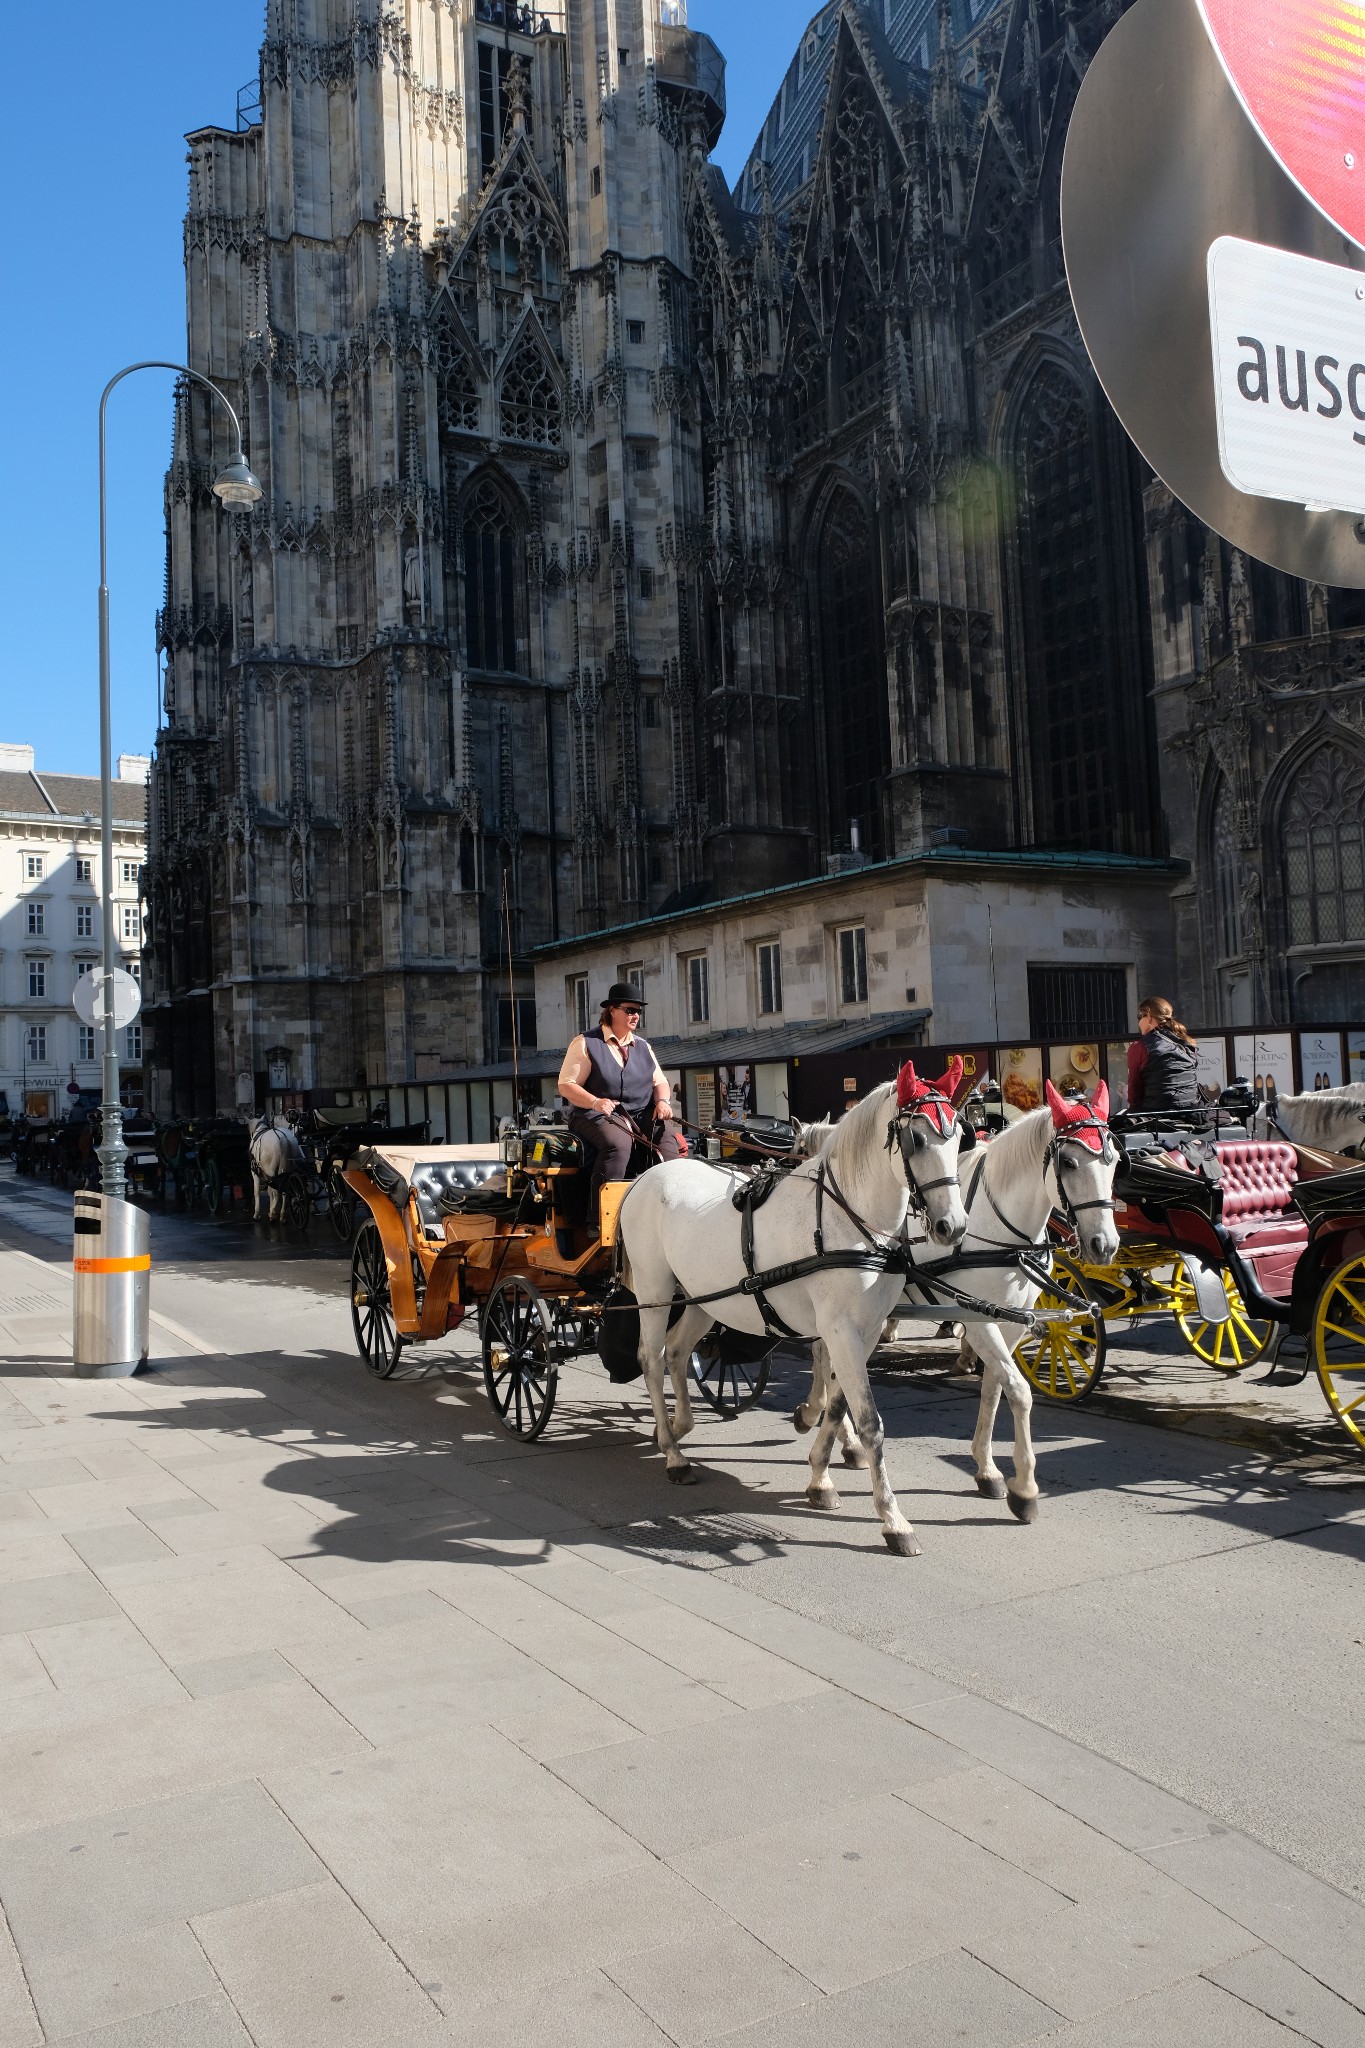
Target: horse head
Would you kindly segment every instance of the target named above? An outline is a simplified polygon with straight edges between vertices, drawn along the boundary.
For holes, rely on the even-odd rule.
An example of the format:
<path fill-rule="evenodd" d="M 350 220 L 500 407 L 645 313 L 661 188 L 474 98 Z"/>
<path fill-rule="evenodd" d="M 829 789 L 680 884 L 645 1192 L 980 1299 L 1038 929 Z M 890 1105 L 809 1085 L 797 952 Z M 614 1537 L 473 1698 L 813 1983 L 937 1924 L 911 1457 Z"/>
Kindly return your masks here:
<path fill-rule="evenodd" d="M 898 1145 L 913 1207 L 922 1213 L 929 1233 L 943 1246 L 957 1245 L 967 1230 L 968 1220 L 959 1185 L 958 1158 L 962 1128 L 953 1100 L 964 1073 L 963 1061 L 955 1056 L 946 1072 L 933 1082 L 920 1078 L 909 1060 L 901 1069 L 896 1082 L 896 1115 L 888 1131 L 888 1146 Z"/>
<path fill-rule="evenodd" d="M 1110 1103 L 1107 1083 L 1100 1081 L 1091 1099 L 1064 1099 L 1049 1080 L 1045 1092 L 1055 1131 L 1046 1156 L 1055 1173 L 1059 1204 L 1076 1233 L 1084 1258 L 1096 1265 L 1108 1265 L 1118 1256 L 1119 1238 L 1114 1218 L 1113 1185 L 1120 1156 L 1107 1123 Z"/>

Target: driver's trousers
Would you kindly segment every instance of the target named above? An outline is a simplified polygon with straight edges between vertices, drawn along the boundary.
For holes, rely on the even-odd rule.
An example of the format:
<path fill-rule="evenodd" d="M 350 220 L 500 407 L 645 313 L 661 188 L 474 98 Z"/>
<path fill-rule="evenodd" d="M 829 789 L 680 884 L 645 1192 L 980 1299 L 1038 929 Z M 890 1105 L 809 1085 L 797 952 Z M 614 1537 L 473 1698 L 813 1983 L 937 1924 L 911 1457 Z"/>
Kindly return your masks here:
<path fill-rule="evenodd" d="M 604 1182 L 626 1180 L 635 1139 L 624 1121 L 580 1108 L 572 1108 L 568 1117 L 569 1128 L 593 1149 L 594 1159 L 591 1192 L 594 1205 Z M 637 1126 L 658 1149 L 658 1156 L 669 1161 L 679 1157 L 676 1126 L 671 1119 L 637 1119 Z"/>

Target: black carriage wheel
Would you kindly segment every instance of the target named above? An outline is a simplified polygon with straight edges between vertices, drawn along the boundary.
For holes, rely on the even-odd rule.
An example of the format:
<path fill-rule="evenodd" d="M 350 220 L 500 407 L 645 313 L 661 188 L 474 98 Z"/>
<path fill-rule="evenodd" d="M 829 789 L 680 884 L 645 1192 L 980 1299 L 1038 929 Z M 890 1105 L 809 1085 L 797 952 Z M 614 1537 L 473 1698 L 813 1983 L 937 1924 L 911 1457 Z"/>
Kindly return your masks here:
<path fill-rule="evenodd" d="M 691 1355 L 690 1368 L 694 1382 L 707 1404 L 721 1419 L 732 1420 L 757 1403 L 766 1387 L 769 1377 L 770 1353 L 756 1363 L 740 1362 L 726 1357 L 722 1348 L 711 1339 L 704 1339 Z"/>
<path fill-rule="evenodd" d="M 488 1299 L 481 1323 L 484 1384 L 498 1421 L 507 1433 L 527 1443 L 538 1437 L 550 1419 L 556 1398 L 558 1357 L 552 1313 L 543 1296 L 521 1276 L 511 1276 L 501 1282 Z"/>
<path fill-rule="evenodd" d="M 349 1242 L 353 1236 L 356 1218 L 357 1200 L 348 1185 L 337 1176 L 330 1184 L 328 1212 L 332 1227 L 338 1239 L 343 1243 Z"/>
<path fill-rule="evenodd" d="M 308 1184 L 304 1175 L 297 1171 L 286 1175 L 283 1190 L 284 1218 L 287 1229 L 300 1233 L 306 1231 L 311 1216 L 312 1202 Z"/>
<path fill-rule="evenodd" d="M 404 1341 L 397 1331 L 393 1314 L 387 1263 L 380 1232 L 373 1221 L 367 1221 L 356 1237 L 351 1260 L 351 1296 L 353 1325 L 357 1346 L 370 1372 L 383 1380 L 391 1376 L 399 1363 Z"/>
<path fill-rule="evenodd" d="M 205 1206 L 210 1215 L 217 1216 L 221 1211 L 224 1191 L 221 1170 L 216 1159 L 210 1158 L 205 1165 L 203 1173 L 203 1190 Z"/>

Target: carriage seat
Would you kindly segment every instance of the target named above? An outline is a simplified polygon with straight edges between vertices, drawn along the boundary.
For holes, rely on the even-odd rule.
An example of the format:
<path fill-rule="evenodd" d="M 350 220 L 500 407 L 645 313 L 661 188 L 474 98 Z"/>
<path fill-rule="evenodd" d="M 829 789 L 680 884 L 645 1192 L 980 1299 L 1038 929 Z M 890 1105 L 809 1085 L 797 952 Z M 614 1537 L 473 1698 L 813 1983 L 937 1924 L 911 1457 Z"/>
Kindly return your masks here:
<path fill-rule="evenodd" d="M 1216 1148 L 1222 1171 L 1222 1226 L 1254 1273 L 1263 1293 L 1286 1297 L 1291 1290 L 1294 1266 L 1308 1239 L 1308 1225 L 1292 1202 L 1298 1177 L 1297 1154 L 1289 1144 L 1245 1140 L 1219 1144 Z"/>
<path fill-rule="evenodd" d="M 415 1196 L 422 1227 L 427 1236 L 443 1239 L 442 1215 L 459 1208 L 461 1200 L 506 1173 L 499 1147 L 483 1145 L 410 1146 L 370 1147 L 357 1161 L 400 1211 L 406 1208 L 410 1193 Z"/>

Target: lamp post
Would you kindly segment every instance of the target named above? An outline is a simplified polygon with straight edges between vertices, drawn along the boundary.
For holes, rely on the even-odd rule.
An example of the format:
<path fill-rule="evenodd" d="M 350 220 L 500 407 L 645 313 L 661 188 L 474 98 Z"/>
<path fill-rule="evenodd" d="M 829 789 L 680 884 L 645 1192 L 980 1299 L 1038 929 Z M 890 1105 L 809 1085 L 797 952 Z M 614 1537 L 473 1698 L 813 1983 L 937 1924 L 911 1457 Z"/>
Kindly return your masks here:
<path fill-rule="evenodd" d="M 264 497 L 263 488 L 245 461 L 240 420 L 226 395 L 207 377 L 185 365 L 159 361 L 130 364 L 114 376 L 105 387 L 99 404 L 99 681 L 100 685 L 103 987 L 102 1131 L 99 1150 L 104 1196 L 118 1201 L 124 1198 L 126 1146 L 123 1142 L 113 976 L 115 961 L 109 609 L 107 563 L 106 413 L 108 400 L 115 386 L 136 370 L 167 369 L 208 389 L 227 411 L 232 423 L 234 446 L 228 462 L 215 479 L 211 489 L 225 507 L 247 507 Z"/>

